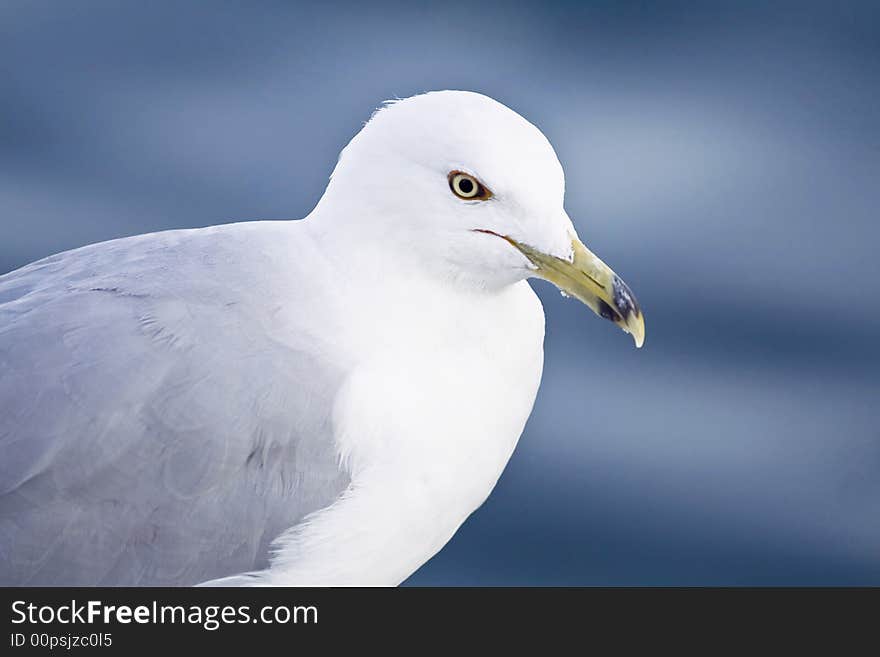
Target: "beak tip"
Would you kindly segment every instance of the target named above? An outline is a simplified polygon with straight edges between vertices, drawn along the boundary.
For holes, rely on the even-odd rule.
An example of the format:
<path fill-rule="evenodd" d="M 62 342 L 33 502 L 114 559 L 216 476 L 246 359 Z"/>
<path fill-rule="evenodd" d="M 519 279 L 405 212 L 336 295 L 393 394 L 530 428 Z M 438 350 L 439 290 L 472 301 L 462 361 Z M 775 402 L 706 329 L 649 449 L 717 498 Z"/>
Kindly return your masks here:
<path fill-rule="evenodd" d="M 644 319 L 639 304 L 631 290 L 618 276 L 614 274 L 612 283 L 613 291 L 613 299 L 618 315 L 622 320 L 621 324 L 626 331 L 632 335 L 636 348 L 641 348 L 644 343 L 645 332 Z"/>
<path fill-rule="evenodd" d="M 636 348 L 640 349 L 643 347 L 645 339 L 645 327 L 644 318 L 640 310 L 628 319 L 625 329 L 633 338 Z"/>

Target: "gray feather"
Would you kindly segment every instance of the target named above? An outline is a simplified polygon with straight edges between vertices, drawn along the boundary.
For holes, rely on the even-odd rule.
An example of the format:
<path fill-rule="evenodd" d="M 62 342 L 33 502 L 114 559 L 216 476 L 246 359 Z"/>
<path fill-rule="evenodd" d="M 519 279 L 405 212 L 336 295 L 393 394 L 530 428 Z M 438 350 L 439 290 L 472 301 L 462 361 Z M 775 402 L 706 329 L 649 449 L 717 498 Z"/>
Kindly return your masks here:
<path fill-rule="evenodd" d="M 309 513 L 330 505 L 349 484 L 348 476 L 338 465 L 329 420 L 332 401 L 341 382 L 340 368 L 320 354 L 328 352 L 290 303 L 319 296 L 299 287 L 294 248 L 308 250 L 308 244 L 291 243 L 289 228 L 276 230 L 265 221 L 257 232 L 248 224 L 154 234 L 99 244 L 48 258 L 0 278 L 0 585 L 187 585 L 267 566 L 271 541 Z M 316 312 L 303 302 L 302 314 Z"/>

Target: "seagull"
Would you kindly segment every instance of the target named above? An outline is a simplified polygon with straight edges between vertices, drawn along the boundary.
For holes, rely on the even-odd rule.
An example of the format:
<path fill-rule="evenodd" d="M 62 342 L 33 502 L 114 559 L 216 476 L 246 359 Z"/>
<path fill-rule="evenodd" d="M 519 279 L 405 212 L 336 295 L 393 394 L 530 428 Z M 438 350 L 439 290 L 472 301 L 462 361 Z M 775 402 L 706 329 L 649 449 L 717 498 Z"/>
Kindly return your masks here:
<path fill-rule="evenodd" d="M 517 444 L 537 394 L 543 367 L 544 312 L 527 278 L 545 279 L 644 343 L 644 317 L 630 288 L 582 243 L 564 209 L 564 169 L 541 130 L 499 102 L 474 92 L 439 91 L 385 103 L 343 150 L 318 205 L 301 221 L 256 221 L 153 233 L 108 241 L 53 255 L 0 277 L 0 585 L 110 586 L 396 586 L 440 550 L 491 492 Z"/>

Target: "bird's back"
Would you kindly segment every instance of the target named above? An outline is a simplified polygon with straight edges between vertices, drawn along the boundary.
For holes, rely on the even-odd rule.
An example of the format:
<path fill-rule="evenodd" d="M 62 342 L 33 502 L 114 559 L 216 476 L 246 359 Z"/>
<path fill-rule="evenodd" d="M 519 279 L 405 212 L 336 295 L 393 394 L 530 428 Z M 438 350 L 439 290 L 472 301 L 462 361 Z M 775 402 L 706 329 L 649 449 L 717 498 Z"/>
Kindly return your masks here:
<path fill-rule="evenodd" d="M 103 243 L 48 258 L 0 278 L 0 583 L 7 585 L 186 585 L 266 566 L 270 541 L 309 513 L 331 504 L 349 483 L 333 449 L 328 408 L 341 381 L 340 367 L 322 357 L 321 335 L 313 329 L 317 291 L 304 289 L 293 262 L 308 262 L 308 244 L 290 222 L 256 222 L 189 231 L 172 231 Z"/>

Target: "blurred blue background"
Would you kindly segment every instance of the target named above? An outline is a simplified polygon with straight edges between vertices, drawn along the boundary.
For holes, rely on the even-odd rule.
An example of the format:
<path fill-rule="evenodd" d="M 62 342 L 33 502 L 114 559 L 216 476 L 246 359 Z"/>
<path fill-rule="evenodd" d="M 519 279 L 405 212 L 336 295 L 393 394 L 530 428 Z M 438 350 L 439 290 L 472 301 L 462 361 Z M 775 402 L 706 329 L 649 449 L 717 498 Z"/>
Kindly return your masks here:
<path fill-rule="evenodd" d="M 467 521 L 449 545 L 408 581 L 413 584 L 880 584 L 880 259 L 880 7 L 879 3 L 478 2 L 313 4 L 286 2 L 53 2 L 4 0 L 0 5 L 0 273 L 78 245 L 142 232 L 260 218 L 298 218 L 308 213 L 321 194 L 338 152 L 383 99 L 443 88 L 475 89 L 503 101 L 539 126 L 554 144 L 567 173 L 567 208 L 585 241 L 627 280 L 642 300 L 648 323 L 647 346 L 637 353 L 627 338 L 539 282 L 547 315 L 546 370 L 536 407 L 515 455 L 489 501 Z"/>

